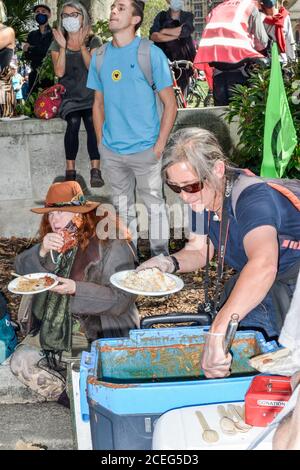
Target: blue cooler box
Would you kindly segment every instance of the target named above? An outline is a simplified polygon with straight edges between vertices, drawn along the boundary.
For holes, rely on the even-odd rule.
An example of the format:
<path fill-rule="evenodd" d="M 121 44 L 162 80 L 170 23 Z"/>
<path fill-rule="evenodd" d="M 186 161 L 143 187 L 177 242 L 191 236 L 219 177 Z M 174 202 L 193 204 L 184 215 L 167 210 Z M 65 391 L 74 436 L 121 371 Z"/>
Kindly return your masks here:
<path fill-rule="evenodd" d="M 185 406 L 237 401 L 243 400 L 252 379 L 257 372 L 248 365 L 248 358 L 278 349 L 276 341 L 266 342 L 262 334 L 254 331 L 237 332 L 231 351 L 233 356 L 232 371 L 230 377 L 222 379 L 206 379 L 201 369 L 201 356 L 205 340 L 205 332 L 208 328 L 196 327 L 131 330 L 129 338 L 105 339 L 94 341 L 90 353 L 83 352 L 81 360 L 80 375 L 80 393 L 82 418 L 86 421 L 90 420 L 93 449 L 100 450 L 128 450 L 151 449 L 153 428 L 159 416 L 169 410 Z"/>

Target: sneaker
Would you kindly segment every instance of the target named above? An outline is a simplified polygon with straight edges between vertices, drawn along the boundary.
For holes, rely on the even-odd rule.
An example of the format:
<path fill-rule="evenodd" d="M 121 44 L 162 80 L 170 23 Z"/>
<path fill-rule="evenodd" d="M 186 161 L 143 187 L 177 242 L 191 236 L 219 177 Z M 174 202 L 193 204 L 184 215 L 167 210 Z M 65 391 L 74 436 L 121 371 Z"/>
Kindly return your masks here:
<path fill-rule="evenodd" d="M 66 170 L 65 177 L 65 181 L 76 181 L 76 170 Z"/>
<path fill-rule="evenodd" d="M 105 183 L 103 179 L 102 180 L 101 171 L 97 168 L 92 168 L 90 174 L 91 172 L 91 176 L 90 183 L 91 187 L 100 187 L 104 186 Z"/>

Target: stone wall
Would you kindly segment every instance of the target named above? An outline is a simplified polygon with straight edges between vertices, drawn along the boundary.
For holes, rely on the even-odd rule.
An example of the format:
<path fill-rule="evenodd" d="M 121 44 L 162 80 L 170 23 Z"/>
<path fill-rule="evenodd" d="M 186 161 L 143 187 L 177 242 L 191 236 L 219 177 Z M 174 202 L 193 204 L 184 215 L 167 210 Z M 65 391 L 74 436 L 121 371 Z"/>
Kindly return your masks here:
<path fill-rule="evenodd" d="M 5 237 L 16 236 L 32 237 L 36 234 L 40 218 L 28 209 L 41 205 L 49 186 L 54 180 L 63 181 L 65 170 L 64 141 L 65 122 L 59 119 L 54 119 L 49 122 L 35 119 L 29 119 L 24 121 L 0 122 L 0 157 L 1 161 L 0 172 L 0 235 Z M 174 129 L 189 126 L 197 126 L 210 129 L 218 134 L 224 148 L 228 153 L 237 140 L 236 125 L 234 124 L 229 127 L 224 123 L 222 116 L 225 108 L 190 109 L 179 110 L 178 115 Z M 93 199 L 110 200 L 110 189 L 106 184 L 102 189 L 91 190 L 89 183 L 89 160 L 86 148 L 86 137 L 84 129 L 80 131 L 80 148 L 76 163 L 80 182 L 89 198 Z M 172 204 L 178 198 L 167 189 L 166 194 L 168 203 Z"/>

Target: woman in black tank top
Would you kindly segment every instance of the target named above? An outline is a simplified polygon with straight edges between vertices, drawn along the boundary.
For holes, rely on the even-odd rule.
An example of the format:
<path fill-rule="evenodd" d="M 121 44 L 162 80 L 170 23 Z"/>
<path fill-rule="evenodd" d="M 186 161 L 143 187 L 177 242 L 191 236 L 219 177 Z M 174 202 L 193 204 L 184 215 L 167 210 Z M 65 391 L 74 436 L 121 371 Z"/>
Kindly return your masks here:
<path fill-rule="evenodd" d="M 8 67 L 10 63 L 13 56 L 13 49 L 6 47 L 2 49 L 0 49 L 0 71 L 1 71 L 6 67 Z M 0 31 L 0 37 L 1 35 L 1 29 Z"/>
<path fill-rule="evenodd" d="M 13 117 L 15 110 L 15 95 L 12 86 L 11 79 L 13 73 L 10 68 L 9 65 L 13 56 L 15 44 L 15 34 L 13 29 L 3 24 L 6 19 L 4 6 L 2 0 L 0 0 L 0 117 Z"/>

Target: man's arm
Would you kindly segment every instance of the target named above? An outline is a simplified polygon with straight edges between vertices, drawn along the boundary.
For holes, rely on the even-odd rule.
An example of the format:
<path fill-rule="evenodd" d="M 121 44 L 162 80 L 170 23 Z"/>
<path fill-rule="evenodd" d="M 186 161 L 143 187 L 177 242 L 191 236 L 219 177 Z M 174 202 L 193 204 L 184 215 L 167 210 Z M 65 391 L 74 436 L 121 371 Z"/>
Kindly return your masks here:
<path fill-rule="evenodd" d="M 159 32 L 155 32 L 151 34 L 150 38 L 152 41 L 157 43 L 162 42 L 167 42 L 178 39 L 180 37 L 181 31 L 182 26 L 180 26 L 176 28 L 172 28 L 168 29 L 168 28 L 163 29 Z"/>
<path fill-rule="evenodd" d="M 93 122 L 97 139 L 98 146 L 101 143 L 102 139 L 102 129 L 104 121 L 104 100 L 103 95 L 100 91 L 95 91 L 95 94 L 93 108 Z"/>
<path fill-rule="evenodd" d="M 156 143 L 154 147 L 154 151 L 159 159 L 165 147 L 176 118 L 177 112 L 177 106 L 174 91 L 172 87 L 166 87 L 159 92 L 159 96 L 164 105 L 164 109 L 161 121 L 160 132 Z"/>
<path fill-rule="evenodd" d="M 229 321 L 232 313 L 238 313 L 240 321 L 264 299 L 273 284 L 275 280 L 278 268 L 278 254 L 279 250 L 276 229 L 272 226 L 260 226 L 250 231 L 244 238 L 244 246 L 248 261 L 242 270 L 233 290 L 228 299 L 218 314 L 211 328 L 211 332 L 225 333 Z"/>
<path fill-rule="evenodd" d="M 258 51 L 263 51 L 268 45 L 268 43 L 269 39 L 264 26 L 262 16 L 256 7 L 255 7 L 252 12 L 249 19 L 249 24 L 248 31 L 250 34 L 254 36 L 254 40 L 255 48 Z"/>

